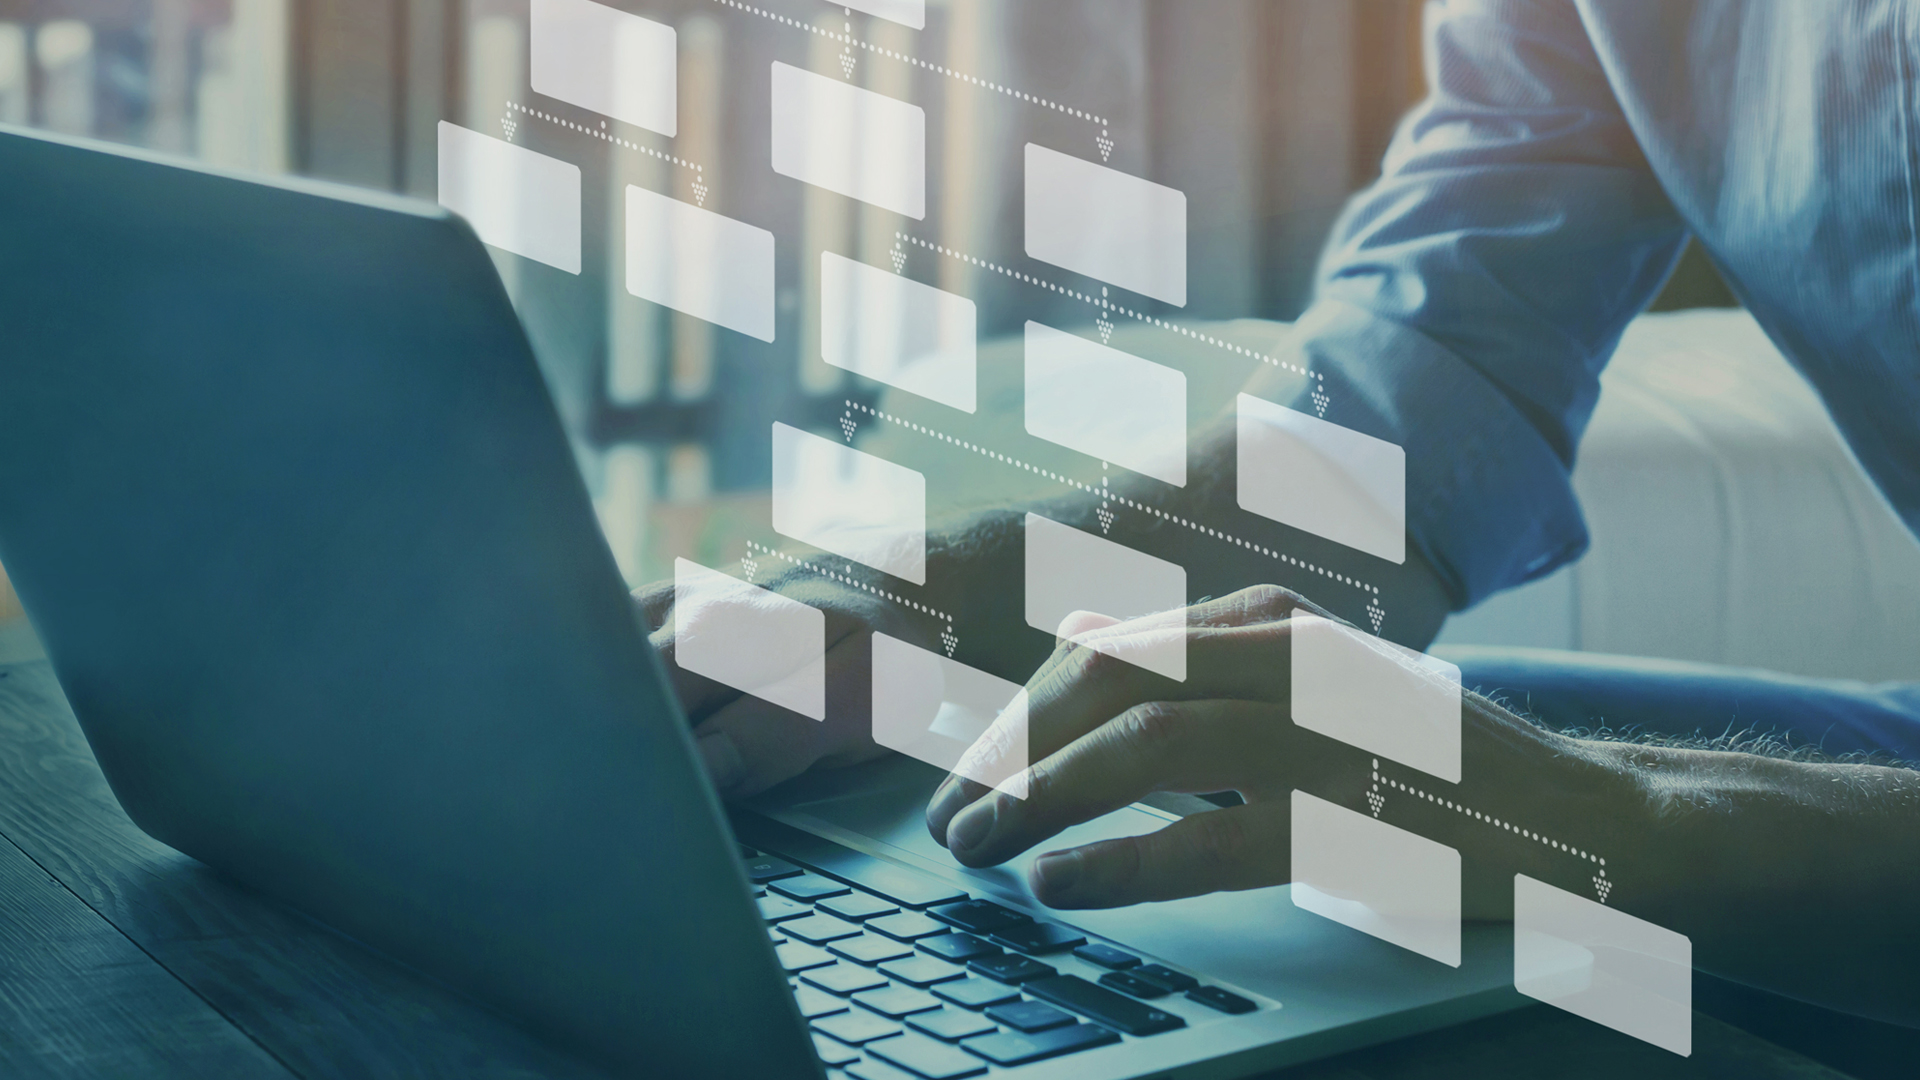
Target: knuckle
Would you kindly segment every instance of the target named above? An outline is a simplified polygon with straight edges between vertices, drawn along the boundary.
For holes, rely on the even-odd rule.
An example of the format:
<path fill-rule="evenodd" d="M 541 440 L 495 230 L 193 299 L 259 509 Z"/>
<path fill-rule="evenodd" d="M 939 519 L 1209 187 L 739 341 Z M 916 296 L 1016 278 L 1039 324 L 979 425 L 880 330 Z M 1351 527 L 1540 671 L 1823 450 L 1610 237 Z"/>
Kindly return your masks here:
<path fill-rule="evenodd" d="M 1258 584 L 1242 590 L 1243 603 L 1248 611 L 1265 615 L 1285 614 L 1303 600 L 1297 593 L 1276 584 Z"/>
<path fill-rule="evenodd" d="M 1178 737 L 1181 725 L 1179 710 L 1173 705 L 1163 702 L 1149 702 L 1131 707 L 1113 722 L 1113 735 L 1124 748 L 1141 755 L 1156 756 L 1170 750 Z"/>

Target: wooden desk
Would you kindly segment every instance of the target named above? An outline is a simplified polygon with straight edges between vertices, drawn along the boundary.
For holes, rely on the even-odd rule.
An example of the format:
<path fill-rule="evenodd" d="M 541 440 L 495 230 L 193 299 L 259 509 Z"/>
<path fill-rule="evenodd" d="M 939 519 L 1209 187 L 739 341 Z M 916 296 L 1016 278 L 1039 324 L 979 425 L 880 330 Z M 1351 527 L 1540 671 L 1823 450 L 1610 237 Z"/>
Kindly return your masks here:
<path fill-rule="evenodd" d="M 44 659 L 0 657 L 0 1077 L 122 1077 L 472 1078 L 597 1077 L 605 1075 L 517 1030 L 511 1023 L 271 901 L 252 894 L 144 834 L 120 811 Z M 1704 1016 L 1696 1017 L 1694 1057 L 1682 1059 L 1550 1009 L 1540 1007 L 1290 1070 L 1286 1080 L 1380 1080 L 1555 1076 L 1577 1078 L 1833 1078 L 1838 1074 Z"/>

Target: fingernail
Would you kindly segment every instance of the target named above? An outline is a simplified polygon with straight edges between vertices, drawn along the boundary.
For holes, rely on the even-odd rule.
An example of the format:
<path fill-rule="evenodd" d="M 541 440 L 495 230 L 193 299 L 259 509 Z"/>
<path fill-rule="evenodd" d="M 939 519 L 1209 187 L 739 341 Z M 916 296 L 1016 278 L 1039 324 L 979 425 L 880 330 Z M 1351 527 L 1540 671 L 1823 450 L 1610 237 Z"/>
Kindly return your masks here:
<path fill-rule="evenodd" d="M 992 832 L 996 817 L 996 799 L 988 798 L 980 801 L 962 811 L 952 821 L 948 829 L 948 845 L 950 850 L 956 852 L 972 850 L 980 846 Z"/>
<path fill-rule="evenodd" d="M 744 764 L 734 740 L 725 732 L 716 732 L 699 736 L 696 745 L 706 771 L 717 790 L 723 795 L 742 780 L 744 772 Z"/>
<path fill-rule="evenodd" d="M 1031 872 L 1036 893 L 1057 898 L 1069 892 L 1081 877 L 1082 859 L 1078 852 L 1063 852 L 1043 856 L 1034 861 Z"/>

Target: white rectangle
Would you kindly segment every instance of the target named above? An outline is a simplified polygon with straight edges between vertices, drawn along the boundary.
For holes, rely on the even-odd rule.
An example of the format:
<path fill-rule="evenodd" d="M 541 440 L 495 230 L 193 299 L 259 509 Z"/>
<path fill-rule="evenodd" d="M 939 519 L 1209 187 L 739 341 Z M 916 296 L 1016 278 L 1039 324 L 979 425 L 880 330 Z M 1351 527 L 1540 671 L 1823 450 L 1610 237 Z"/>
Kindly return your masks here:
<path fill-rule="evenodd" d="M 483 242 L 576 275 L 581 272 L 581 173 L 576 166 L 443 121 L 437 125 L 438 203 L 465 218 Z"/>
<path fill-rule="evenodd" d="M 1027 796 L 1028 735 L 1025 688 L 877 631 L 872 636 L 872 730 L 875 743 L 1023 799 Z"/>
<path fill-rule="evenodd" d="M 1520 993 L 1685 1057 L 1690 1056 L 1692 1041 L 1692 952 L 1690 938 L 1523 875 L 1514 876 L 1514 983 Z"/>
<path fill-rule="evenodd" d="M 771 152 L 773 171 L 918 220 L 925 215 L 925 113 L 918 106 L 779 62 L 772 63 Z"/>
<path fill-rule="evenodd" d="M 821 355 L 825 362 L 972 414 L 976 407 L 977 307 L 971 300 L 824 250 L 821 254 Z"/>
<path fill-rule="evenodd" d="M 1186 477 L 1186 377 L 1183 372 L 1030 320 L 1025 325 L 1025 428 L 1032 435 L 1182 487 Z"/>
<path fill-rule="evenodd" d="M 1461 860 L 1457 850 L 1297 790 L 1291 794 L 1291 896 L 1295 906 L 1453 967 L 1461 966 Z"/>
<path fill-rule="evenodd" d="M 530 84 L 534 91 L 667 136 L 675 136 L 677 127 L 677 70 L 676 31 L 670 26 L 588 0 L 530 0 Z"/>
<path fill-rule="evenodd" d="M 772 427 L 772 525 L 778 533 L 918 584 L 925 585 L 926 517 L 925 479 L 922 473 L 776 421 Z"/>
<path fill-rule="evenodd" d="M 1400 446 L 1243 393 L 1238 396 L 1237 455 L 1237 499 L 1241 508 L 1399 564 L 1405 562 L 1405 452 Z"/>
<path fill-rule="evenodd" d="M 1457 666 L 1296 608 L 1290 621 L 1291 709 L 1293 723 L 1454 783 L 1461 781 L 1461 674 Z"/>
<path fill-rule="evenodd" d="M 842 0 L 843 6 L 868 13 L 918 30 L 925 28 L 925 0 Z"/>
<path fill-rule="evenodd" d="M 825 615 L 818 609 L 684 559 L 675 559 L 674 658 L 681 668 L 817 720 L 825 720 L 824 689 Z"/>
<path fill-rule="evenodd" d="M 626 188 L 626 288 L 633 295 L 771 343 L 775 336 L 775 240 L 770 232 L 640 187 Z"/>
<path fill-rule="evenodd" d="M 1179 681 L 1186 680 L 1186 570 L 1179 566 L 1087 532 L 1029 513 L 1025 519 L 1025 619 L 1029 626 L 1056 634 L 1066 616 L 1080 610 L 1122 621 L 1126 625 L 1073 636 L 1074 641 Z"/>
<path fill-rule="evenodd" d="M 1025 146 L 1024 243 L 1026 255 L 1177 306 L 1185 306 L 1187 291 L 1187 201 L 1183 192 L 1031 143 Z"/>

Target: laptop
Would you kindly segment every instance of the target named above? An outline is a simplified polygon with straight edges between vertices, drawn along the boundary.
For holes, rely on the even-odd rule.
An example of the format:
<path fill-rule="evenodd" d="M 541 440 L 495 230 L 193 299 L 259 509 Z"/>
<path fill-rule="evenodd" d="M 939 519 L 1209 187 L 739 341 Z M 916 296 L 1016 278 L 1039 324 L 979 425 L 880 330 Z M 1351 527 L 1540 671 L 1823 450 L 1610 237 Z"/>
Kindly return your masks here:
<path fill-rule="evenodd" d="M 1026 893 L 1023 862 L 986 870 L 962 869 L 928 836 L 921 817 L 938 772 L 904 757 L 802 778 L 728 814 L 698 768 L 687 725 L 603 539 L 566 435 L 489 255 L 465 223 L 434 205 L 297 180 L 262 181 L 65 138 L 0 129 L 0 562 L 5 564 L 111 787 L 133 821 L 156 838 L 442 981 L 623 1075 L 757 1078 L 1236 1077 L 1514 1007 L 1509 934 L 1468 926 L 1459 968 L 1442 965 L 1293 908 L 1284 886 L 1108 912 L 1051 913 Z M 1062 843 L 1154 830 L 1172 815 L 1139 805 L 1069 831 Z"/>

